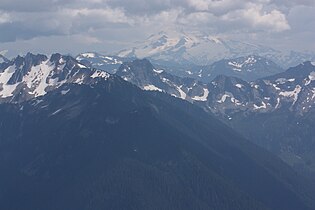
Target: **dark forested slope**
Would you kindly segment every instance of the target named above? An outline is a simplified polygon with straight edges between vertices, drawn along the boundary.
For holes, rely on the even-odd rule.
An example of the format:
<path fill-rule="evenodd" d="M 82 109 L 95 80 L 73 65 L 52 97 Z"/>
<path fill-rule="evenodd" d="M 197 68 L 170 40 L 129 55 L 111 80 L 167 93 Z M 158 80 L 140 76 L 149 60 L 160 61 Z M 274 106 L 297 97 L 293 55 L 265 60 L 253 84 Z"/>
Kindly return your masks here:
<path fill-rule="evenodd" d="M 115 76 L 111 77 L 104 81 L 89 85 L 67 84 L 41 97 L 19 104 L 0 104 L 0 198 L 1 208 L 9 210 L 14 209 L 129 209 L 241 209 L 280 209 L 293 210 L 314 209 L 314 189 L 311 183 L 299 176 L 279 159 L 250 143 L 199 108 L 186 102 L 161 93 L 145 92 Z"/>

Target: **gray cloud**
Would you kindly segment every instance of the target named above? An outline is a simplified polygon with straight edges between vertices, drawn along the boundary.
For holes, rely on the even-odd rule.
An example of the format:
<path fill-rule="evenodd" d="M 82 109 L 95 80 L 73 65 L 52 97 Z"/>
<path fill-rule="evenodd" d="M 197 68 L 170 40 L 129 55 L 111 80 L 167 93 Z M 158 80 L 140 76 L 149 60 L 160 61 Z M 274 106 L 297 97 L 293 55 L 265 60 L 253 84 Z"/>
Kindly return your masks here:
<path fill-rule="evenodd" d="M 15 42 L 19 40 L 37 40 L 42 37 L 58 37 L 65 40 L 69 37 L 80 37 L 83 42 L 87 40 L 100 44 L 121 37 L 120 43 L 143 37 L 166 28 L 188 30 L 186 31 L 197 30 L 232 37 L 236 34 L 244 39 L 255 39 L 268 36 L 270 40 L 274 39 L 273 43 L 284 42 L 284 38 L 278 41 L 278 37 L 290 37 L 290 47 L 303 46 L 298 41 L 302 34 L 314 34 L 314 23 L 315 17 L 313 13 L 315 5 L 313 0 L 294 0 L 290 1 L 284 0 L 28 0 L 27 4 L 21 0 L 0 0 L 1 4 L 0 15 L 0 43 Z M 127 33 L 132 30 L 140 33 L 132 33 L 128 36 L 106 36 L 113 31 L 117 34 Z M 4 45 L 0 44 L 0 50 Z"/>

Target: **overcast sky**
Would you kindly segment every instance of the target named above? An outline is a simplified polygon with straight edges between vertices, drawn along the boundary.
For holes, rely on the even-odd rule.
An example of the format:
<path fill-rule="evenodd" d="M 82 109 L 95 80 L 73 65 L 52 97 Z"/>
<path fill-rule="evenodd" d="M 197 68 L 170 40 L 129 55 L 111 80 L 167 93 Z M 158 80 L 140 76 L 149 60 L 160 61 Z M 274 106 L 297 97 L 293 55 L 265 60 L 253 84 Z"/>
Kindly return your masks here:
<path fill-rule="evenodd" d="M 135 41 L 143 39 L 152 34 L 164 30 L 200 31 L 221 37 L 261 44 L 280 49 L 305 51 L 303 50 L 315 51 L 315 0 L 0 0 L 0 52 L 8 49 L 8 56 L 29 51 L 45 53 L 58 52 L 74 54 L 86 51 L 94 51 L 110 53 L 126 47 Z"/>

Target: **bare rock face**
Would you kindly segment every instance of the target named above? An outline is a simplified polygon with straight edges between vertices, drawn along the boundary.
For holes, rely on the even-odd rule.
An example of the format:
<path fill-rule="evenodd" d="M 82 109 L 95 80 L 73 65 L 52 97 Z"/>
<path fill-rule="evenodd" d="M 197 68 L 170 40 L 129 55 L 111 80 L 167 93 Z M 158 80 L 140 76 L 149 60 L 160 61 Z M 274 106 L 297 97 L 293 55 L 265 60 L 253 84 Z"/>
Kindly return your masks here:
<path fill-rule="evenodd" d="M 107 78 L 111 75 L 105 72 L 87 67 L 70 56 L 65 56 L 58 54 L 52 54 L 49 58 L 45 55 L 36 55 L 29 53 L 23 57 L 19 56 L 10 61 L 10 60 L 0 63 L 0 102 L 19 102 L 31 99 L 32 98 L 45 95 L 48 92 L 57 88 L 66 83 L 73 83 L 80 84 L 92 82 L 93 79 L 98 78 Z"/>

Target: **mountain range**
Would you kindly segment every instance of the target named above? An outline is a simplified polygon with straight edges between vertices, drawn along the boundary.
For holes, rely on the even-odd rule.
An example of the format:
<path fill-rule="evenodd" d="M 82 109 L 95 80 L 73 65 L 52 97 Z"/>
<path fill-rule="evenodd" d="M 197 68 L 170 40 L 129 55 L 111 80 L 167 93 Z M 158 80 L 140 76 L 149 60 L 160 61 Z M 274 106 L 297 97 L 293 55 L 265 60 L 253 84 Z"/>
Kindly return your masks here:
<path fill-rule="evenodd" d="M 89 67 L 106 71 L 107 72 L 114 74 L 123 63 L 126 62 L 134 60 L 134 58 L 125 58 L 117 56 L 101 55 L 103 54 L 93 52 L 90 52 L 86 53 L 82 53 L 76 56 L 76 60 L 81 63 Z"/>
<path fill-rule="evenodd" d="M 249 81 L 253 81 L 260 78 L 273 75 L 284 71 L 285 70 L 271 60 L 260 56 L 248 55 L 249 56 L 238 57 L 230 59 L 224 59 L 217 61 L 210 65 L 204 65 L 206 66 L 189 64 L 189 65 L 172 64 L 153 60 L 149 59 L 157 69 L 163 70 L 176 76 L 183 77 L 188 77 L 197 79 L 204 82 L 211 82 L 216 76 L 224 74 L 224 75 L 238 77 L 244 80 Z M 135 58 L 129 57 L 108 56 L 97 53 L 88 52 L 90 53 L 85 53 L 79 54 L 76 58 L 79 62 L 83 63 L 87 66 L 103 70 L 114 74 L 119 68 L 123 63 L 128 62 L 135 60 Z"/>
<path fill-rule="evenodd" d="M 175 64 L 178 66 L 182 65 L 186 66 L 191 64 L 198 65 L 210 65 L 217 61 L 224 59 L 230 59 L 252 55 L 261 56 L 271 60 L 283 68 L 288 68 L 309 60 L 315 60 L 315 53 L 305 53 L 290 51 L 292 52 L 285 52 L 261 45 L 238 41 L 198 32 L 188 32 L 162 31 L 162 32 L 152 35 L 145 40 L 135 43 L 134 47 L 120 51 L 117 55 L 121 57 L 148 58 L 154 61 L 168 65 Z"/>
<path fill-rule="evenodd" d="M 315 67 L 313 62 L 305 62 L 295 67 L 290 68 L 286 71 L 249 82 L 233 76 L 218 75 L 209 83 L 203 82 L 197 79 L 181 77 L 173 75 L 161 69 L 156 68 L 146 59 L 123 63 L 116 72 L 117 75 L 130 82 L 144 90 L 164 92 L 176 97 L 186 100 L 199 106 L 218 117 L 232 127 L 257 144 L 266 148 L 279 156 L 288 163 L 300 170 L 306 171 L 307 174 L 315 172 L 314 167 L 315 159 L 313 155 L 315 150 L 312 129 L 314 122 L 310 116 L 314 112 L 315 94 L 315 86 L 314 81 Z M 296 132 L 294 136 L 289 138 L 288 134 L 293 131 L 294 123 L 300 129 L 306 132 Z M 273 127 L 265 125 L 266 121 L 261 119 L 269 119 L 267 125 L 273 125 Z M 281 126 L 276 130 L 277 125 Z"/>
<path fill-rule="evenodd" d="M 92 67 L 91 63 L 58 54 L 49 56 L 29 54 L 0 63 L 0 165 L 2 169 L 0 176 L 0 204 L 5 209 L 267 209 L 310 210 L 315 208 L 315 183 L 303 173 L 298 173 L 279 158 L 249 140 L 270 150 L 292 165 L 284 156 L 304 154 L 299 157 L 308 163 L 307 167 L 311 170 L 314 140 L 311 128 L 314 98 L 314 64 L 307 62 L 281 73 L 251 82 L 228 76 L 218 76 L 209 84 L 193 78 L 182 78 L 155 67 L 146 59 L 123 62 L 112 74 Z M 290 135 L 295 132 L 297 136 L 285 139 L 282 134 Z M 109 58 L 103 58 L 110 60 L 109 66 L 120 61 Z M 281 131 L 269 131 L 276 124 Z M 265 123 L 264 117 L 273 122 L 261 127 Z M 300 119 L 301 126 L 295 126 L 295 119 Z M 281 144 L 280 150 L 276 150 L 275 144 Z"/>
<path fill-rule="evenodd" d="M 4 62 L 0 64 L 0 102 L 19 102 L 28 100 L 40 96 L 44 95 L 48 92 L 66 83 L 72 83 L 83 84 L 97 77 L 102 77 L 106 78 L 109 74 L 103 71 L 89 68 L 78 62 L 70 56 L 64 56 L 57 53 L 50 56 L 49 58 L 45 55 L 36 55 L 29 53 L 23 57 L 19 56 L 9 61 Z"/>
<path fill-rule="evenodd" d="M 315 77 L 315 67 L 313 62 L 306 62 L 295 67 L 290 68 L 286 71 L 271 76 L 258 79 L 252 82 L 248 82 L 237 77 L 221 75 L 216 76 L 211 82 L 207 83 L 191 78 L 187 78 L 175 76 L 161 69 L 156 68 L 146 59 L 142 60 L 136 60 L 122 64 L 116 72 L 117 75 L 145 90 L 154 90 L 168 93 L 174 96 L 190 101 L 203 102 L 204 107 L 208 108 L 214 113 L 219 113 L 223 115 L 228 115 L 239 111 L 256 112 L 271 112 L 280 109 L 285 108 L 301 115 L 309 111 L 314 103 L 315 97 L 315 88 L 314 83 Z"/>

